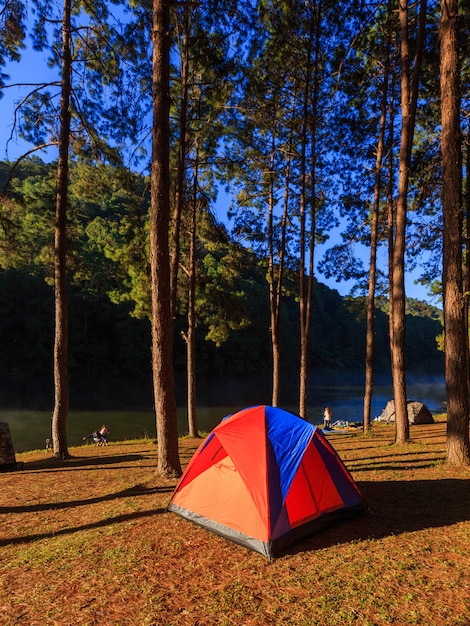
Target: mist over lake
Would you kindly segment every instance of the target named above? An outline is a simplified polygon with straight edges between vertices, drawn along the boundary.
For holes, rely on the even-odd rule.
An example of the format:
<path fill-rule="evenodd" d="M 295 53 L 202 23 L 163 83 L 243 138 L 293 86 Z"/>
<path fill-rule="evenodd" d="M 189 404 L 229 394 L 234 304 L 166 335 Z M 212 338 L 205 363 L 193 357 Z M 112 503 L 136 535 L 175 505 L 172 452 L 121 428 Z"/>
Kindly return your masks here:
<path fill-rule="evenodd" d="M 111 432 L 110 441 L 144 438 L 155 439 L 155 415 L 151 409 L 137 410 L 136 409 L 114 411 L 70 411 L 67 423 L 68 445 L 75 446 L 84 444 L 82 438 L 105 423 L 109 425 Z M 321 424 L 323 420 L 323 408 L 328 405 L 333 411 L 333 420 L 362 421 L 364 390 L 362 385 L 336 385 L 311 386 L 309 393 L 308 420 L 315 424 Z M 0 410 L 0 421 L 8 423 L 16 452 L 45 448 L 45 439 L 51 437 L 51 412 L 26 410 Z M 407 385 L 407 399 L 423 402 L 432 413 L 445 412 L 445 385 L 442 379 L 422 379 Z M 199 431 L 203 433 L 210 432 L 220 421 L 224 417 L 249 405 L 267 403 L 265 397 L 256 402 L 250 393 L 250 401 L 237 404 L 230 397 L 231 403 L 199 406 L 197 414 Z M 389 400 L 393 399 L 392 385 L 375 385 L 371 413 L 373 418 L 380 414 Z M 178 428 L 181 435 L 188 433 L 186 407 L 178 406 Z M 287 403 L 281 407 L 296 413 L 298 408 L 292 403 Z"/>

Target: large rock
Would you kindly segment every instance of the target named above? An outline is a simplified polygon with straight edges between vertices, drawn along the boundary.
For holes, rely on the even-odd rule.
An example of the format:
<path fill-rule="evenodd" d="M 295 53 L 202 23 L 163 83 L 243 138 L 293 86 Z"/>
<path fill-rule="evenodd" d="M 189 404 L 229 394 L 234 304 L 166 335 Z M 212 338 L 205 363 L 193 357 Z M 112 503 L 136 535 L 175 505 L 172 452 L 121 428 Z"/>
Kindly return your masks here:
<path fill-rule="evenodd" d="M 431 424 L 435 422 L 430 411 L 423 403 L 416 401 L 407 401 L 407 405 L 408 419 L 410 424 Z M 389 422 L 395 422 L 395 413 L 394 400 L 388 402 L 382 413 L 377 419 L 378 421 Z"/>
<path fill-rule="evenodd" d="M 0 469 L 7 469 L 16 466 L 16 462 L 15 453 L 11 437 L 8 423 L 0 422 Z"/>

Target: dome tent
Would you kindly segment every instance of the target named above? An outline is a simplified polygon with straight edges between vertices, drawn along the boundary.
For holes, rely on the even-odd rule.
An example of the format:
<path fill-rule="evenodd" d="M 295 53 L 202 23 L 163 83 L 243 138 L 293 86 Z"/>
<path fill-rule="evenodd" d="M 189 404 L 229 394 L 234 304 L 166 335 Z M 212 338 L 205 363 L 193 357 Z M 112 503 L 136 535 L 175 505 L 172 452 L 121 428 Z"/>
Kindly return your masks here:
<path fill-rule="evenodd" d="M 245 409 L 225 418 L 209 435 L 193 456 L 176 487 L 169 506 L 169 510 L 239 544 L 271 557 L 296 541 L 328 525 L 365 508 L 361 493 L 334 449 L 318 428 L 293 414 L 278 408 L 261 405 Z"/>
<path fill-rule="evenodd" d="M 407 400 L 407 411 L 409 424 L 434 424 L 434 419 L 430 411 L 422 402 Z M 386 422 L 395 422 L 395 410 L 394 401 L 390 400 L 387 404 L 382 413 L 377 419 L 377 421 Z"/>

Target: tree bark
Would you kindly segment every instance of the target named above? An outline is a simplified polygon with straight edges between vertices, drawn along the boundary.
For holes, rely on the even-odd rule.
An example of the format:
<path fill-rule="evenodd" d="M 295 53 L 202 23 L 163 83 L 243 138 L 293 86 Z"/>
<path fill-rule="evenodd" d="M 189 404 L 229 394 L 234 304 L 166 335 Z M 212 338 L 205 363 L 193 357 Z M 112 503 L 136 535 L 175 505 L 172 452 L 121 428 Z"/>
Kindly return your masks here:
<path fill-rule="evenodd" d="M 470 394 L 470 326 L 469 322 L 470 306 L 470 216 L 470 129 L 470 125 L 468 126 L 466 138 L 465 163 L 465 169 L 467 173 L 464 201 L 465 238 L 464 286 L 465 300 L 465 307 L 464 316 L 466 327 L 465 333 L 467 340 L 467 389 Z"/>
<path fill-rule="evenodd" d="M 66 275 L 67 240 L 67 213 L 68 167 L 71 116 L 70 111 L 71 77 L 71 0 L 64 0 L 63 9 L 62 34 L 62 68 L 61 85 L 59 153 L 56 181 L 56 202 L 54 263 L 55 297 L 54 383 L 54 408 L 52 418 L 52 437 L 54 458 L 66 458 L 70 456 L 68 451 L 66 425 L 69 408 L 68 336 L 68 307 Z"/>
<path fill-rule="evenodd" d="M 375 297 L 377 265 L 378 228 L 381 191 L 381 177 L 384 151 L 387 110 L 390 61 L 391 31 L 390 27 L 391 17 L 391 0 L 389 0 L 388 7 L 387 39 L 385 49 L 384 75 L 382 89 L 381 110 L 375 168 L 375 174 L 373 208 L 371 226 L 371 245 L 366 321 L 365 393 L 364 398 L 363 427 L 364 433 L 370 431 L 371 409 L 374 381 L 374 338 L 375 316 Z"/>
<path fill-rule="evenodd" d="M 273 306 L 275 314 L 271 319 L 276 328 L 275 335 L 273 335 L 273 406 L 278 406 L 280 399 L 280 334 L 281 328 L 280 324 L 281 316 L 282 295 L 284 278 L 285 259 L 286 253 L 286 235 L 289 200 L 290 168 L 291 155 L 290 150 L 287 159 L 285 175 L 284 203 L 281 224 L 281 235 L 279 255 L 279 262 L 277 284 L 275 292 L 273 295 Z"/>
<path fill-rule="evenodd" d="M 299 397 L 299 415 L 305 418 L 307 414 L 307 397 L 309 354 L 308 355 L 314 279 L 314 257 L 316 226 L 316 190 L 315 186 L 316 172 L 316 139 L 317 107 L 319 83 L 319 59 L 321 15 L 321 0 L 317 4 L 311 7 L 310 32 L 308 45 L 304 100 L 303 125 L 301 144 L 302 157 L 301 168 L 300 227 L 300 286 L 299 293 L 300 315 L 300 364 Z M 311 156 L 310 161 L 310 207 L 307 211 L 307 182 L 306 146 L 309 129 L 310 131 Z M 305 271 L 307 241 L 308 243 L 308 272 Z M 310 227 L 307 234 L 307 212 L 310 218 Z M 310 94 L 312 103 L 309 108 Z M 309 120 L 309 110 L 312 114 Z M 314 57 L 312 64 L 312 53 Z"/>
<path fill-rule="evenodd" d="M 393 389 L 396 416 L 395 423 L 395 443 L 405 443 L 409 438 L 409 427 L 406 402 L 405 336 L 405 293 L 404 276 L 407 210 L 407 197 L 409 170 L 409 151 L 411 147 L 410 128 L 410 58 L 408 35 L 408 13 L 407 0 L 399 3 L 399 11 L 401 42 L 401 115 L 402 119 L 399 158 L 399 175 L 397 204 L 395 222 L 395 232 L 392 255 L 391 290 L 391 299 L 393 303 L 391 314 L 391 358 Z"/>
<path fill-rule="evenodd" d="M 170 65 L 169 61 L 170 41 L 169 0 L 153 0 L 153 55 L 152 59 L 153 89 L 152 161 L 151 172 L 151 201 L 150 246 L 152 320 L 152 360 L 154 393 L 158 446 L 158 457 L 157 472 L 162 475 L 181 475 L 181 467 L 178 452 L 178 437 L 173 365 L 172 360 L 173 326 L 171 318 L 170 267 L 169 248 L 170 196 L 169 155 L 170 131 L 169 119 L 170 105 Z"/>
<path fill-rule="evenodd" d="M 405 260 L 407 209 L 407 199 L 412 148 L 421 62 L 425 31 L 426 0 L 421 0 L 420 7 L 416 48 L 412 81 L 410 75 L 411 64 L 408 31 L 408 0 L 401 0 L 399 4 L 399 13 L 401 49 L 401 140 L 399 154 L 399 173 L 394 245 L 392 257 L 392 270 L 391 299 L 393 304 L 391 318 L 391 348 L 393 389 L 396 415 L 395 428 L 395 443 L 405 443 L 409 438 L 409 426 L 406 399 L 406 380 L 405 345 L 406 324 L 405 307 L 406 303 L 405 284 Z"/>
<path fill-rule="evenodd" d="M 443 285 L 447 413 L 447 465 L 470 465 L 469 420 L 469 407 L 467 381 L 468 358 L 462 268 L 462 162 L 460 120 L 460 96 L 458 28 L 458 0 L 441 0 L 440 38 L 441 42 L 441 109 L 442 137 L 441 142 L 443 173 L 442 204 L 443 208 Z"/>
<path fill-rule="evenodd" d="M 280 352 L 279 329 L 279 311 L 277 307 L 277 293 L 280 288 L 280 277 L 276 284 L 274 254 L 275 256 L 274 235 L 274 184 L 273 175 L 274 149 L 274 135 L 275 131 L 273 128 L 272 141 L 272 147 L 269 180 L 268 219 L 268 226 L 267 230 L 269 251 L 268 265 L 269 285 L 270 323 L 271 344 L 272 354 L 272 393 L 271 402 L 272 406 L 278 407 L 280 398 Z"/>
<path fill-rule="evenodd" d="M 299 240 L 300 254 L 299 277 L 299 309 L 300 337 L 299 392 L 299 416 L 306 418 L 307 414 L 307 393 L 308 371 L 308 353 L 309 325 L 307 301 L 307 280 L 305 264 L 306 258 L 306 212 L 306 152 L 307 130 L 308 99 L 310 72 L 307 70 L 307 83 L 304 106 L 302 135 L 301 140 L 301 173 L 300 177 L 301 181 L 300 202 L 300 235 Z M 310 60 L 307 65 L 310 67 Z"/>
<path fill-rule="evenodd" d="M 280 346 L 280 324 L 283 282 L 284 276 L 287 218 L 289 199 L 290 165 L 291 155 L 288 151 L 285 173 L 285 184 L 279 248 L 278 254 L 279 258 L 276 272 L 275 258 L 276 252 L 274 226 L 274 184 L 273 175 L 270 173 L 269 196 L 268 227 L 269 265 L 269 291 L 270 313 L 270 327 L 273 363 L 272 368 L 272 396 L 271 400 L 272 406 L 279 406 L 280 398 L 280 365 L 281 361 Z M 274 170 L 274 158 L 275 144 L 273 131 L 272 149 L 270 171 Z"/>
<path fill-rule="evenodd" d="M 185 7 L 182 27 L 183 31 L 182 36 L 183 40 L 182 45 L 180 74 L 181 78 L 181 101 L 179 119 L 179 141 L 175 204 L 173 215 L 172 244 L 171 248 L 170 263 L 171 307 L 171 319 L 175 320 L 177 297 L 178 275 L 180 256 L 180 237 L 181 221 L 185 204 L 185 184 L 187 137 L 188 93 L 189 59 L 190 7 Z"/>
<path fill-rule="evenodd" d="M 193 195 L 191 211 L 190 232 L 189 267 L 188 319 L 188 330 L 186 339 L 187 345 L 187 391 L 188 397 L 187 402 L 189 434 L 193 437 L 198 437 L 196 391 L 196 311 L 195 307 L 196 289 L 196 219 L 198 204 L 197 196 L 198 182 L 198 171 L 199 153 L 198 144 L 196 141 L 195 169 L 194 174 Z"/>

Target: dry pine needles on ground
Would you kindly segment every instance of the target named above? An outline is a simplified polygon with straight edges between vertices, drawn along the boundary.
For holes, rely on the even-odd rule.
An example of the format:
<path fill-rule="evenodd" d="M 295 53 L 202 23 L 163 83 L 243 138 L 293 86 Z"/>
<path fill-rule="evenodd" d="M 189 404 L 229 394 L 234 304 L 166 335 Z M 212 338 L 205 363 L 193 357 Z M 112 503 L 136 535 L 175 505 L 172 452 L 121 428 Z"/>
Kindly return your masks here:
<path fill-rule="evenodd" d="M 165 511 L 176 482 L 155 477 L 157 447 L 150 441 L 116 443 L 102 449 L 86 445 L 72 450 L 73 459 L 58 463 L 38 452 L 16 455 L 24 465 L 22 471 L 0 472 L 0 624 L 4 626 L 89 625 L 150 626 L 275 625 L 282 624 L 331 626 L 336 624 L 457 626 L 470 624 L 470 579 L 468 572 L 470 537 L 470 471 L 445 467 L 445 421 L 411 427 L 412 442 L 404 446 L 393 446 L 393 426 L 374 424 L 372 434 L 330 435 L 330 439 L 362 491 L 370 508 L 366 513 L 317 534 L 270 563 L 260 555 L 238 546 Z M 201 440 L 181 439 L 180 446 L 182 465 L 186 464 Z"/>

